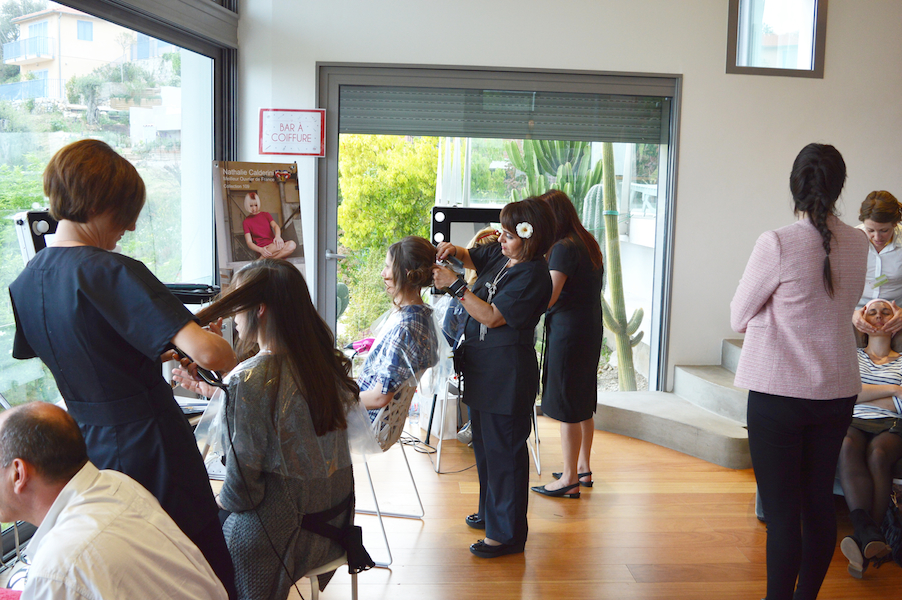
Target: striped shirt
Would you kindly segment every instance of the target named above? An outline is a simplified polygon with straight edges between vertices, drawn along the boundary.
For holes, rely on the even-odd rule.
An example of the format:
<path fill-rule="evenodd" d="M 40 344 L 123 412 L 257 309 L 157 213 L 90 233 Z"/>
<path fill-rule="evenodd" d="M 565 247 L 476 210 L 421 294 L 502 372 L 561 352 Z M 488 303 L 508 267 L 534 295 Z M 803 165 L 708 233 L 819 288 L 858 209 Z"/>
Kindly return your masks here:
<path fill-rule="evenodd" d="M 859 367 L 862 384 L 881 385 L 902 385 L 902 356 L 891 362 L 879 365 L 874 363 L 864 349 L 858 349 L 858 357 Z M 895 408 L 895 412 L 882 407 L 872 405 L 867 403 L 854 405 L 853 418 L 863 419 L 894 418 L 902 417 L 902 398 L 893 395 L 893 401 Z"/>

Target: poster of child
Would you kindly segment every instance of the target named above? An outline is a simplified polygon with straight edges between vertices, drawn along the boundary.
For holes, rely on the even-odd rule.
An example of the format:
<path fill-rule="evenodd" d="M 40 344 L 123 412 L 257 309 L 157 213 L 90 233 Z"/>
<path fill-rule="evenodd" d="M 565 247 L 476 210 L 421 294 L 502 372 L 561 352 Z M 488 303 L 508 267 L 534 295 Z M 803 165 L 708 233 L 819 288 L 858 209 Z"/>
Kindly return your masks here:
<path fill-rule="evenodd" d="M 279 259 L 289 257 L 298 245 L 292 240 L 284 241 L 281 235 L 281 229 L 269 212 L 261 212 L 261 202 L 256 192 L 249 192 L 244 199 L 244 205 L 248 216 L 243 220 L 243 228 L 246 243 L 249 249 L 257 253 L 262 257 Z"/>
<path fill-rule="evenodd" d="M 296 265 L 304 273 L 304 254 L 296 164 L 258 163 L 220 161 L 213 164 L 219 259 L 222 274 L 227 275 L 248 263 L 263 257 L 284 259 Z"/>

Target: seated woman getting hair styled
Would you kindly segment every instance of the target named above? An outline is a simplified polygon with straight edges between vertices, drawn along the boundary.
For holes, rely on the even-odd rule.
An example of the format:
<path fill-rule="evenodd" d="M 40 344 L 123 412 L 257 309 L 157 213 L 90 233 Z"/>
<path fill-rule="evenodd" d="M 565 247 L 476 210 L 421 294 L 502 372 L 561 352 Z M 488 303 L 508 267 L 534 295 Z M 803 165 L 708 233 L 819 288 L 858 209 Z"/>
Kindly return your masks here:
<path fill-rule="evenodd" d="M 438 360 L 438 341 L 430 307 L 424 303 L 421 294 L 422 288 L 432 285 L 432 268 L 435 263 L 435 249 L 426 239 L 416 236 L 409 236 L 389 246 L 382 275 L 387 293 L 392 300 L 393 309 L 374 341 L 357 382 L 360 389 L 360 401 L 370 412 L 371 419 L 375 419 L 379 409 L 387 405 L 404 383 L 413 376 L 435 365 Z"/>
<path fill-rule="evenodd" d="M 843 553 L 849 561 L 848 570 L 853 577 L 861 578 L 871 559 L 884 557 L 890 550 L 880 528 L 890 503 L 893 467 L 902 456 L 902 356 L 890 347 L 892 335 L 881 330 L 895 315 L 896 311 L 889 301 L 876 298 L 862 307 L 860 317 L 876 332 L 867 335 L 867 347 L 857 350 L 862 386 L 853 413 L 853 418 L 843 443 L 839 458 L 839 477 L 850 513 L 854 534 L 843 539 L 840 546 Z"/>
<path fill-rule="evenodd" d="M 196 315 L 204 323 L 233 315 L 239 338 L 239 352 L 246 357 L 227 377 L 228 395 L 221 427 L 226 439 L 226 476 L 217 501 L 222 509 L 232 512 L 222 523 L 226 541 L 235 565 L 235 579 L 239 599 L 286 599 L 291 585 L 310 570 L 336 559 L 345 551 L 339 543 L 310 530 L 306 522 L 318 512 L 331 515 L 320 519 L 342 530 L 350 526 L 353 519 L 353 474 L 348 446 L 346 411 L 356 403 L 357 386 L 349 374 L 350 362 L 335 347 L 332 333 L 313 307 L 306 284 L 296 266 L 282 260 L 259 259 L 237 272 L 232 287 L 218 300 Z M 188 389 L 211 396 L 214 390 L 196 380 L 184 369 L 174 369 L 174 379 Z M 323 588 L 330 574 L 319 577 Z"/>

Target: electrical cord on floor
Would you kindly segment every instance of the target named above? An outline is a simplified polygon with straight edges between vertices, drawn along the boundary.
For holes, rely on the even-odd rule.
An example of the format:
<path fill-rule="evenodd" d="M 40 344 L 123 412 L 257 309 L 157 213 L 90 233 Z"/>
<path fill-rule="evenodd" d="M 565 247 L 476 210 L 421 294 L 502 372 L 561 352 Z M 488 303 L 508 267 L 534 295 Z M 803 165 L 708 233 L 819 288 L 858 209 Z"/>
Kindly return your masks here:
<path fill-rule="evenodd" d="M 424 442 L 417 437 L 407 432 L 402 432 L 399 442 L 404 445 L 413 448 L 415 452 L 426 454 L 433 454 L 437 452 L 436 448 L 431 445 Z"/>
<path fill-rule="evenodd" d="M 399 443 L 412 448 L 416 452 L 429 455 L 430 462 L 435 470 L 435 464 L 431 455 L 438 453 L 436 448 L 424 442 L 417 437 L 404 431 L 399 439 Z M 468 471 L 476 466 L 475 462 L 471 465 L 462 469 L 454 471 L 437 471 L 437 474 L 453 474 Z"/>

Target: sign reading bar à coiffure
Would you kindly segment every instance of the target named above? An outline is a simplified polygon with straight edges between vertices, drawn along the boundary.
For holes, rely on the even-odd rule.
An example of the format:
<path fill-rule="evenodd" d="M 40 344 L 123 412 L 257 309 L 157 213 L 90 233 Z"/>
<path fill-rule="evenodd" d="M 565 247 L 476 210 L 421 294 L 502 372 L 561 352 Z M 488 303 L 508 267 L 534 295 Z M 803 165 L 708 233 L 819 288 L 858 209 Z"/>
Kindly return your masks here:
<path fill-rule="evenodd" d="M 319 109 L 260 109 L 260 135 L 259 154 L 284 155 L 325 156 L 324 138 L 325 132 L 325 110 Z"/>

